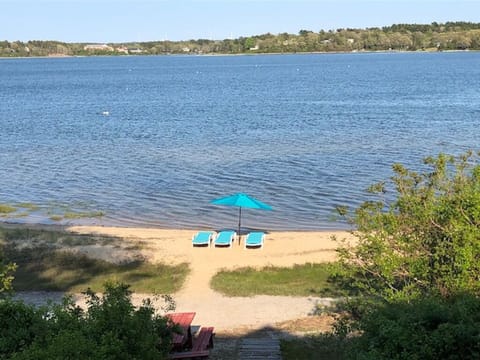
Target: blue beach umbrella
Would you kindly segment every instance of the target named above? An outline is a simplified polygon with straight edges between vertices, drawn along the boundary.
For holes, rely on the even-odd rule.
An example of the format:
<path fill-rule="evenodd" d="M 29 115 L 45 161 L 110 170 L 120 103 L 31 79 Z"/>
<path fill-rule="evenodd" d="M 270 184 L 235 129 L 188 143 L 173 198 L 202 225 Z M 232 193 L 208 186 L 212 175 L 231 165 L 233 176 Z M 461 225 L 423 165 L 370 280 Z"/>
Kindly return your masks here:
<path fill-rule="evenodd" d="M 211 203 L 217 205 L 221 205 L 239 207 L 239 211 L 238 234 L 240 237 L 241 219 L 242 208 L 247 208 L 265 210 L 272 210 L 272 207 L 246 194 L 242 193 L 238 193 L 233 195 L 212 200 Z"/>

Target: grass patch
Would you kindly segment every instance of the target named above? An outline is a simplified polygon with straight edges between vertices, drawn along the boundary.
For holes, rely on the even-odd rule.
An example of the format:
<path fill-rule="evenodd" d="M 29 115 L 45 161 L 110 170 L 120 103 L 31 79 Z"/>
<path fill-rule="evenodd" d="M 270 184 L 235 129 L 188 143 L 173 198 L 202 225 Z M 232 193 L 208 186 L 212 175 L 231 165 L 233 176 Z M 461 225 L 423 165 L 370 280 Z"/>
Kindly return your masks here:
<path fill-rule="evenodd" d="M 34 243 L 48 243 L 52 244 L 56 243 L 60 243 L 64 237 L 69 236 L 68 233 L 63 232 L 59 231 L 43 230 L 31 229 L 27 227 L 9 228 L 0 227 L 0 241 L 5 242 L 15 242 L 20 243 L 26 241 L 31 241 Z"/>
<path fill-rule="evenodd" d="M 321 334 L 318 335 L 301 338 L 285 340 L 281 340 L 280 345 L 283 360 L 337 360 L 344 359 L 346 355 L 346 341 L 338 338 L 330 334 Z"/>
<path fill-rule="evenodd" d="M 115 264 L 102 260 L 93 259 L 81 254 L 77 254 L 59 249 L 57 247 L 67 247 L 73 249 L 78 246 L 84 246 L 95 245 L 122 248 L 125 244 L 124 239 L 115 237 L 77 234 L 61 231 L 57 231 L 19 227 L 14 228 L 0 227 L 0 254 L 3 250 L 4 262 L 15 262 L 18 266 L 13 283 L 15 290 L 60 291 L 76 292 L 83 291 L 89 287 L 96 291 L 103 291 L 103 285 L 108 280 L 119 281 L 130 284 L 133 291 L 151 293 L 172 293 L 178 291 L 184 282 L 189 272 L 189 268 L 187 264 L 172 266 L 148 263 L 134 256 L 136 251 L 132 249 L 138 246 L 133 244 L 129 252 L 136 260 L 127 263 Z"/>
<path fill-rule="evenodd" d="M 230 271 L 221 271 L 214 276 L 211 281 L 211 288 L 228 296 L 280 295 L 289 296 L 330 296 L 335 297 L 344 295 L 346 293 L 329 281 L 330 272 L 329 269 L 329 264 L 306 264 L 304 265 L 297 265 L 291 268 L 273 267 L 266 267 L 260 270 L 250 268 L 246 268 Z"/>
<path fill-rule="evenodd" d="M 45 247 L 17 249 L 6 245 L 4 250 L 5 260 L 9 262 L 15 262 L 18 266 L 13 284 L 15 290 L 58 291 L 78 292 L 83 291 L 89 287 L 94 291 L 102 291 L 104 283 L 108 280 L 120 281 L 131 285 L 131 289 L 136 292 L 159 293 L 173 293 L 179 290 L 189 271 L 187 264 L 172 266 L 153 264 L 141 261 L 137 261 L 121 264 L 113 264 L 102 260 L 92 259 L 85 256 Z"/>
<path fill-rule="evenodd" d="M 123 239 L 110 236 L 90 235 L 70 233 L 69 232 L 49 230 L 33 229 L 27 227 L 9 228 L 0 227 L 0 242 L 13 242 L 19 244 L 26 242 L 30 242 L 36 245 L 48 244 L 71 247 L 94 245 L 108 246 L 109 245 L 113 246 L 123 242 Z M 126 250 L 137 250 L 141 248 L 139 245 L 133 244 L 125 247 Z"/>

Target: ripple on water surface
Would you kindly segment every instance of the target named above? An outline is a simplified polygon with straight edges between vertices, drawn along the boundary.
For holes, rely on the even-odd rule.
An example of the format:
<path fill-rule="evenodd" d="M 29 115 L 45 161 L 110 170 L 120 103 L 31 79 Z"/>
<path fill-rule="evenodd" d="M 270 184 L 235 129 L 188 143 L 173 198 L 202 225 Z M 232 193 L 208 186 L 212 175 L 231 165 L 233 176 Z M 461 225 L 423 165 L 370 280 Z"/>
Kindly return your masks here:
<path fill-rule="evenodd" d="M 367 198 L 364 191 L 370 184 L 391 177 L 391 163 L 400 162 L 412 167 L 419 167 L 423 157 L 444 152 L 456 154 L 478 147 L 480 94 L 476 81 L 479 77 L 479 53 L 412 54 L 348 54 L 235 57 L 134 57 L 1 60 L 0 103 L 4 104 L 0 118 L 0 202 L 31 202 L 48 208 L 59 204 L 104 211 L 107 215 L 102 219 L 69 220 L 76 222 L 139 226 L 209 227 L 220 228 L 237 226 L 238 209 L 211 205 L 210 199 L 237 192 L 246 192 L 271 205 L 275 211 L 244 210 L 241 216 L 246 227 L 271 229 L 316 229 L 346 227 L 343 223 L 329 221 L 336 205 L 355 206 Z M 48 221 L 49 211 L 17 221 Z"/>

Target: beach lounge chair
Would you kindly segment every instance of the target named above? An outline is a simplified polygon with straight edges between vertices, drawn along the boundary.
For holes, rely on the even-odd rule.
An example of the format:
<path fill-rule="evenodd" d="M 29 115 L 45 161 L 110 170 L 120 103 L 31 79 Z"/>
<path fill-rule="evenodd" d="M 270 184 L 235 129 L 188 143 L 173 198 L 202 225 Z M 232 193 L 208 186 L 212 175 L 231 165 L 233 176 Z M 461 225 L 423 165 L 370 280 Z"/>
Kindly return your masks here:
<path fill-rule="evenodd" d="M 247 235 L 247 236 L 245 240 L 245 249 L 250 248 L 263 248 L 263 246 L 265 238 L 265 234 L 262 232 L 252 232 Z"/>
<path fill-rule="evenodd" d="M 217 246 L 226 246 L 230 247 L 232 246 L 236 236 L 236 232 L 234 231 L 229 230 L 227 231 L 220 231 L 214 240 L 214 245 Z"/>
<path fill-rule="evenodd" d="M 209 248 L 214 236 L 214 232 L 212 231 L 200 231 L 192 237 L 192 245 L 194 246 L 207 245 Z"/>

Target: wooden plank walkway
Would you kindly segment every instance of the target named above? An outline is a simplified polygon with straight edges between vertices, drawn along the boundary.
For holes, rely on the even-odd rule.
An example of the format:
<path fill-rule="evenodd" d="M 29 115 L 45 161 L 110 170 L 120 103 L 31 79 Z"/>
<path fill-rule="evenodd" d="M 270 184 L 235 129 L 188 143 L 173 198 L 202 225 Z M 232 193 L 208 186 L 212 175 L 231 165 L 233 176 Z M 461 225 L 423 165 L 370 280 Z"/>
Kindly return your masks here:
<path fill-rule="evenodd" d="M 258 359 L 275 360 L 282 360 L 280 348 L 280 342 L 277 336 L 270 337 L 264 337 L 250 338 L 248 337 L 241 339 L 239 347 L 239 360 L 254 360 Z"/>

